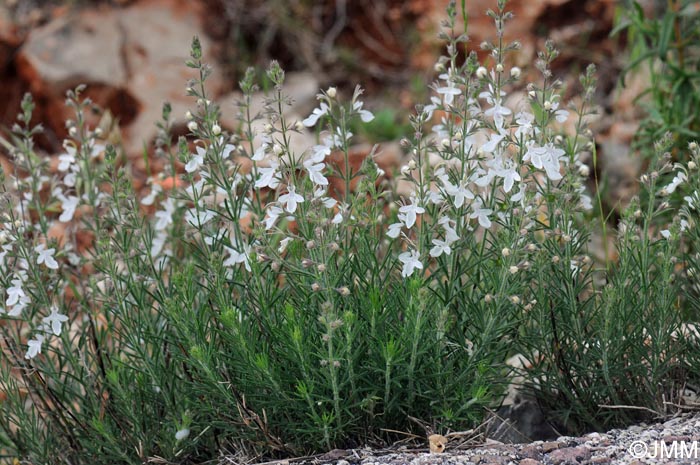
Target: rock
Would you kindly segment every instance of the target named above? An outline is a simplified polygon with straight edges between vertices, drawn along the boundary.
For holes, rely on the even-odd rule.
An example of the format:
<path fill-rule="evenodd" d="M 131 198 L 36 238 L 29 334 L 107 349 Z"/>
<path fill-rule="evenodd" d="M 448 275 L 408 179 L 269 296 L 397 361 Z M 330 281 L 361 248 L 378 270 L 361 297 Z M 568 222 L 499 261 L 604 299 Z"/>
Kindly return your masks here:
<path fill-rule="evenodd" d="M 128 154 L 139 154 L 144 143 L 149 143 L 155 136 L 155 123 L 160 119 L 162 104 L 167 100 L 173 105 L 173 115 L 181 115 L 193 104 L 192 99 L 185 96 L 185 86 L 187 79 L 194 77 L 192 70 L 183 65 L 188 57 L 192 38 L 199 35 L 204 53 L 203 60 L 212 64 L 211 45 L 201 25 L 198 3 L 173 0 L 145 0 L 123 8 L 115 8 L 102 5 L 54 18 L 45 25 L 34 30 L 19 51 L 17 59 L 18 72 L 29 84 L 38 101 L 46 101 L 46 121 L 60 137 L 66 136 L 64 122 L 71 114 L 64 104 L 65 92 L 81 83 L 88 85 L 87 95 L 103 108 L 107 108 L 120 120 L 125 136 L 123 140 Z M 213 96 L 220 95 L 223 83 L 220 72 L 216 68 L 206 84 Z"/>
<path fill-rule="evenodd" d="M 585 460 L 589 460 L 592 454 L 590 449 L 584 446 L 580 446 L 576 447 L 569 447 L 553 450 L 548 457 L 553 465 L 565 465 L 581 463 Z"/>
<path fill-rule="evenodd" d="M 542 444 L 541 448 L 544 453 L 548 453 L 554 450 L 560 449 L 561 444 L 555 441 L 549 441 L 551 442 L 546 442 Z"/>

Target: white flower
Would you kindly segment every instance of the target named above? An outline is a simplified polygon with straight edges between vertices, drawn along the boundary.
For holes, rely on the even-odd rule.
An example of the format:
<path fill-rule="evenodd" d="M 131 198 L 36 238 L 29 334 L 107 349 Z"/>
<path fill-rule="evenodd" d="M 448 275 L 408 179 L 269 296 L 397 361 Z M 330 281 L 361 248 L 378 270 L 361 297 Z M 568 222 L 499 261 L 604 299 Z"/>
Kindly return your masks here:
<path fill-rule="evenodd" d="M 292 185 L 288 185 L 288 193 L 284 194 L 279 197 L 279 201 L 282 203 L 287 203 L 285 208 L 289 213 L 293 213 L 296 211 L 298 203 L 304 203 L 304 198 L 300 195 L 295 192 L 295 187 Z"/>
<path fill-rule="evenodd" d="M 151 256 L 155 257 L 160 254 L 165 244 L 165 242 L 168 236 L 165 231 L 161 230 L 162 231 L 158 231 L 155 237 L 153 237 L 151 247 Z"/>
<path fill-rule="evenodd" d="M 184 428 L 179 430 L 175 433 L 175 437 L 177 441 L 180 441 L 185 439 L 189 436 L 190 432 L 189 428 Z"/>
<path fill-rule="evenodd" d="M 259 189 L 261 188 L 268 187 L 271 189 L 276 189 L 279 184 L 279 180 L 277 177 L 278 172 L 277 171 L 279 164 L 276 160 L 272 160 L 269 167 L 266 168 L 264 167 L 259 168 L 260 176 L 258 180 L 256 181 L 254 186 Z"/>
<path fill-rule="evenodd" d="M 537 135 L 541 130 L 534 125 L 535 116 L 528 112 L 522 111 L 515 115 L 517 127 L 515 134 L 516 138 L 520 138 L 523 139 L 529 137 L 534 134 Z"/>
<path fill-rule="evenodd" d="M 37 264 L 40 265 L 43 263 L 47 268 L 55 270 L 59 268 L 58 262 L 54 258 L 56 248 L 46 249 L 44 244 L 39 244 L 34 250 L 38 255 L 37 260 Z"/>
<path fill-rule="evenodd" d="M 153 228 L 157 231 L 162 231 L 166 229 L 173 221 L 172 216 L 175 210 L 175 206 L 174 202 L 172 198 L 168 197 L 165 201 L 161 202 L 161 205 L 164 209 L 156 212 L 155 215 L 157 221 Z"/>
<path fill-rule="evenodd" d="M 325 167 L 325 163 L 320 162 L 324 157 L 321 153 L 317 155 L 308 159 L 303 162 L 304 167 L 307 169 L 310 178 L 313 183 L 318 186 L 325 186 L 329 184 L 327 178 L 323 175 L 323 171 Z"/>
<path fill-rule="evenodd" d="M 526 187 L 525 183 L 520 183 L 519 186 L 519 190 L 517 193 L 510 197 L 510 201 L 515 202 L 519 202 L 523 200 L 525 195 Z"/>
<path fill-rule="evenodd" d="M 417 251 L 413 250 L 411 251 L 402 253 L 398 257 L 399 261 L 401 261 L 404 265 L 402 271 L 402 277 L 407 277 L 411 276 L 416 269 L 423 269 L 423 266 L 419 259 L 420 257 Z"/>
<path fill-rule="evenodd" d="M 253 161 L 261 161 L 271 145 L 272 145 L 272 137 L 266 134 L 262 136 L 261 145 L 256 149 L 252 158 L 250 159 Z"/>
<path fill-rule="evenodd" d="M 273 205 L 267 209 L 267 216 L 264 221 L 266 230 L 270 229 L 274 226 L 277 221 L 279 217 L 284 211 L 283 209 L 278 206 Z"/>
<path fill-rule="evenodd" d="M 60 199 L 62 204 L 62 214 L 58 217 L 59 221 L 64 222 L 70 222 L 72 219 L 79 203 L 79 197 L 71 195 L 67 197 L 61 195 Z"/>
<path fill-rule="evenodd" d="M 235 249 L 230 247 L 224 246 L 225 250 L 228 252 L 229 256 L 223 263 L 223 267 L 231 267 L 237 264 L 243 263 L 247 271 L 251 273 L 251 267 L 249 261 L 249 255 L 250 245 L 245 246 L 243 252 L 239 252 L 239 251 Z"/>
<path fill-rule="evenodd" d="M 434 257 L 438 257 L 444 253 L 447 255 L 451 255 L 451 248 L 449 242 L 445 240 L 433 239 L 432 242 L 435 246 L 429 251 L 430 256 Z"/>
<path fill-rule="evenodd" d="M 366 123 L 371 122 L 374 118 L 374 116 L 370 111 L 362 109 L 363 105 L 363 102 L 359 101 L 357 101 L 353 103 L 353 109 L 358 112 L 362 121 Z"/>
<path fill-rule="evenodd" d="M 471 191 L 466 185 L 466 181 L 462 180 L 458 186 L 453 185 L 448 181 L 446 176 L 441 179 L 445 187 L 445 192 L 450 195 L 454 197 L 454 207 L 459 208 L 464 205 L 466 200 L 471 200 L 475 198 L 474 194 Z"/>
<path fill-rule="evenodd" d="M 672 180 L 670 184 L 669 184 L 661 190 L 665 195 L 669 195 L 675 192 L 676 188 L 688 179 L 684 172 L 678 172 Z"/>
<path fill-rule="evenodd" d="M 442 225 L 445 231 L 445 241 L 450 244 L 460 239 L 451 223 L 455 222 L 446 216 L 444 216 L 439 219 L 438 224 Z"/>
<path fill-rule="evenodd" d="M 333 142 L 331 138 L 326 137 L 324 140 L 324 144 L 316 145 L 312 146 L 312 154 L 309 159 L 314 161 L 314 163 L 319 163 L 323 161 L 326 156 L 330 155 Z"/>
<path fill-rule="evenodd" d="M 560 123 L 564 123 L 568 118 L 569 113 L 567 110 L 563 109 L 558 109 L 559 105 L 559 102 L 553 102 L 550 109 L 554 112 L 555 119 Z"/>
<path fill-rule="evenodd" d="M 492 224 L 488 216 L 493 213 L 493 210 L 481 208 L 480 203 L 475 203 L 473 211 L 470 215 L 470 218 L 478 218 L 478 221 L 481 226 L 489 230 Z"/>
<path fill-rule="evenodd" d="M 56 306 L 51 306 L 51 314 L 47 317 L 43 318 L 42 322 L 50 328 L 54 335 L 60 336 L 62 328 L 62 323 L 68 321 L 68 316 L 61 314 Z"/>
<path fill-rule="evenodd" d="M 12 286 L 6 289 L 7 294 L 8 296 L 6 300 L 6 306 L 12 306 L 16 304 L 20 299 L 26 295 L 23 289 L 23 282 L 20 278 L 16 278 L 11 281 Z"/>
<path fill-rule="evenodd" d="M 59 158 L 59 163 L 57 169 L 62 172 L 66 171 L 75 163 L 76 159 L 76 149 L 68 144 L 64 144 L 64 148 L 65 148 L 67 152 L 63 154 L 59 155 L 58 160 Z"/>
<path fill-rule="evenodd" d="M 325 102 L 321 102 L 319 108 L 314 109 L 311 115 L 302 121 L 302 124 L 307 127 L 312 127 L 316 124 L 318 120 L 328 112 L 329 108 Z"/>
<path fill-rule="evenodd" d="M 236 151 L 236 146 L 231 144 L 226 144 L 223 149 L 221 157 L 226 160 L 235 149 Z M 221 143 L 223 143 L 223 140 L 220 140 Z M 224 137 L 220 138 L 223 139 L 223 138 Z"/>
<path fill-rule="evenodd" d="M 389 226 L 387 232 L 387 236 L 394 239 L 398 237 L 403 227 L 403 223 L 399 222 L 400 223 L 394 223 Z"/>
<path fill-rule="evenodd" d="M 486 153 L 492 153 L 496 148 L 501 141 L 505 138 L 505 134 L 501 133 L 493 133 L 490 137 L 488 142 L 482 146 L 482 151 Z"/>
<path fill-rule="evenodd" d="M 480 93 L 478 98 L 485 98 L 488 104 L 493 105 L 492 107 L 484 111 L 484 115 L 493 118 L 496 125 L 499 129 L 503 128 L 504 118 L 512 113 L 510 109 L 502 105 L 502 97 L 506 94 L 501 90 L 498 96 L 495 94 L 495 90 L 491 84 L 488 85 L 489 90 Z"/>
<path fill-rule="evenodd" d="M 285 252 L 289 243 L 294 239 L 290 237 L 285 237 L 287 238 L 282 239 L 278 248 L 278 252 L 281 254 Z"/>
<path fill-rule="evenodd" d="M 3 245 L 0 249 L 0 270 L 4 270 L 5 266 L 4 259 L 8 252 L 12 250 L 12 246 L 10 245 Z"/>
<path fill-rule="evenodd" d="M 161 191 L 162 193 L 162 188 L 160 184 L 154 183 L 151 187 L 151 192 L 145 197 L 141 200 L 141 204 L 144 205 L 148 206 L 153 205 L 157 196 Z"/>
<path fill-rule="evenodd" d="M 399 217 L 404 223 L 409 230 L 415 223 L 418 215 L 424 213 L 424 208 L 420 207 L 414 193 L 412 194 L 410 199 L 411 203 L 403 206 L 398 209 L 400 213 Z"/>
<path fill-rule="evenodd" d="M 37 356 L 41 351 L 42 345 L 44 338 L 44 336 L 40 334 L 36 334 L 34 339 L 28 341 L 28 349 L 24 359 L 31 359 Z"/>
<path fill-rule="evenodd" d="M 503 178 L 503 188 L 505 193 L 509 193 L 514 185 L 515 181 L 521 181 L 521 178 L 519 174 L 515 164 L 512 160 L 504 160 L 500 159 L 501 163 L 501 167 L 494 170 L 496 175 Z"/>
<path fill-rule="evenodd" d="M 19 316 L 22 312 L 28 305 L 31 301 L 29 297 L 24 295 L 20 297 L 18 302 L 12 307 L 8 313 L 9 316 L 14 317 Z"/>
<path fill-rule="evenodd" d="M 455 87 L 455 83 L 447 79 L 447 85 L 436 89 L 436 93 L 443 95 L 445 105 L 450 105 L 454 102 L 454 97 L 462 93 L 460 89 Z"/>
<path fill-rule="evenodd" d="M 204 158 L 206 154 L 207 150 L 197 145 L 196 150 L 197 153 L 192 155 L 192 159 L 185 165 L 185 170 L 189 173 L 196 171 L 204 162 Z"/>
<path fill-rule="evenodd" d="M 663 230 L 659 233 L 666 239 L 668 239 L 672 236 L 671 235 L 670 231 L 666 229 L 667 230 Z"/>
<path fill-rule="evenodd" d="M 553 181 L 562 179 L 559 163 L 560 163 L 561 156 L 565 154 L 564 151 L 555 147 L 551 143 L 547 143 L 544 147 L 539 147 L 535 145 L 530 146 L 524 156 L 522 160 L 529 160 L 535 168 L 545 170 L 549 179 Z"/>
<path fill-rule="evenodd" d="M 431 96 L 431 104 L 427 105 L 423 108 L 423 112 L 425 115 L 425 119 L 428 120 L 432 119 L 433 114 L 436 109 L 440 107 L 441 103 L 440 99 L 439 98 L 435 96 Z"/>

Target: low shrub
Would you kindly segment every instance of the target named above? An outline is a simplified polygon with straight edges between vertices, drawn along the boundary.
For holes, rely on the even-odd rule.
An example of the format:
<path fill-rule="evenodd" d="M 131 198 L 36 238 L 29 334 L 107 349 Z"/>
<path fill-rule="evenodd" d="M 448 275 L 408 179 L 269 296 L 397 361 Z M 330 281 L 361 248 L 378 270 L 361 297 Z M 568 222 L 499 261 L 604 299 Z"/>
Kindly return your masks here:
<path fill-rule="evenodd" d="M 76 113 L 56 167 L 33 147 L 33 139 L 42 128 L 30 126 L 33 104 L 28 96 L 8 144 L 16 170 L 4 179 L 0 286 L 6 295 L 0 373 L 3 443 L 9 455 L 31 463 L 199 463 L 225 453 L 253 456 L 288 456 L 339 447 L 385 443 L 412 433 L 475 428 L 503 398 L 514 369 L 505 362 L 520 353 L 529 363 L 522 375 L 555 420 L 574 431 L 615 425 L 674 409 L 685 381 L 697 378 L 697 343 L 690 324 L 698 318 L 697 271 L 698 147 L 691 143 L 692 161 L 685 165 L 665 164 L 642 180 L 647 197 L 630 208 L 618 229 L 619 263 L 596 265 L 588 250 L 593 204 L 583 185 L 589 171 L 583 155 L 595 149 L 585 123 L 593 108 L 594 69 L 582 76 L 584 96 L 578 109 L 566 110 L 548 66 L 558 53 L 550 43 L 539 56 L 540 84 L 529 84 L 523 101 L 508 101 L 506 91 L 522 74 L 505 59 L 519 44 L 503 42 L 503 28 L 510 15 L 500 0 L 498 10 L 488 12 L 496 24 L 497 42 L 481 44 L 491 55 L 481 66 L 474 53 L 459 58 L 467 36 L 454 34 L 457 9 L 450 3 L 446 27 L 447 55 L 439 59 L 432 99 L 410 118 L 414 137 L 401 143 L 411 156 L 398 179 L 411 189 L 403 195 L 369 155 L 358 169 L 349 158 L 353 121 L 371 122 L 359 86 L 346 102 L 333 86 L 318 95 L 319 106 L 304 121 L 290 121 L 285 117 L 284 73 L 274 61 L 266 74 L 275 87 L 260 115 L 252 114 L 253 70 L 241 80 L 240 128 L 231 135 L 219 127 L 220 109 L 209 100 L 205 85 L 209 72 L 195 38 L 187 65 L 198 74 L 186 87 L 198 106 L 186 115 L 191 138 L 171 143 L 172 114 L 165 104 L 155 153 L 166 160 L 164 172 L 151 178 L 151 193 L 142 198 L 132 187 L 128 169 L 83 116 L 92 103 L 80 97 L 81 87 L 67 96 Z M 290 150 L 290 142 L 305 128 L 315 128 L 319 142 L 301 154 Z M 659 226 L 669 209 L 659 194 L 688 193 L 667 228 Z M 659 189 L 658 174 L 674 170 L 675 180 Z M 575 120 L 573 135 L 560 130 L 567 120 Z M 267 121 L 260 135 L 253 130 L 257 118 Z"/>

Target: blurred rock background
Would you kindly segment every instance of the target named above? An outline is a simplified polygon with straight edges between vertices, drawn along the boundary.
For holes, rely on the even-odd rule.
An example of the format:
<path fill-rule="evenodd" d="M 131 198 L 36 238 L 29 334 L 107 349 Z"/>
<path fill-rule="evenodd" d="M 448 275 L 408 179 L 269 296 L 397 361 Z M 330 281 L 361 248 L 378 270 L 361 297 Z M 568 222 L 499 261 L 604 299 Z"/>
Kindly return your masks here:
<path fill-rule="evenodd" d="M 60 153 L 70 111 L 64 107 L 65 91 L 83 83 L 88 85 L 86 95 L 104 110 L 108 110 L 132 165 L 137 189 L 145 183 L 143 150 L 151 153 L 163 102 L 171 102 L 178 134 L 184 134 L 184 112 L 195 105 L 185 94 L 185 84 L 192 71 L 184 66 L 193 35 L 201 38 L 206 60 L 215 71 L 208 83 L 209 94 L 222 105 L 225 127 L 235 129 L 237 82 L 248 65 L 256 67 L 262 75 L 270 59 L 278 59 L 288 73 L 286 92 L 296 100 L 290 116 L 301 119 L 313 108 L 317 89 L 333 84 L 348 95 L 358 82 L 366 88 L 367 107 L 379 114 L 382 127 L 365 137 L 370 144 L 380 142 L 387 146 L 386 164 L 399 165 L 403 158 L 396 141 L 407 132 L 406 121 L 414 105 L 428 100 L 428 85 L 434 78 L 433 65 L 442 48 L 437 36 L 447 0 L 162 0 L 76 0 L 70 1 L 4 0 L 0 7 L 0 127 L 9 128 L 16 117 L 23 93 L 32 92 L 37 102 L 36 119 L 47 127 L 39 147 L 51 155 Z M 511 61 L 524 69 L 523 85 L 539 76 L 531 64 L 547 38 L 553 39 L 562 53 L 554 65 L 554 73 L 565 82 L 565 98 L 575 98 L 580 89 L 577 77 L 589 63 L 597 64 L 599 80 L 596 100 L 601 110 L 594 125 L 600 157 L 610 188 L 605 191 L 605 201 L 612 208 L 625 203 L 634 192 L 634 179 L 641 166 L 640 158 L 629 150 L 641 114 L 633 100 L 649 83 L 642 73 L 629 76 L 625 89 L 618 85 L 618 77 L 626 59 L 624 38 L 609 36 L 622 4 L 613 0 L 512 0 L 508 5 L 515 18 L 506 27 L 506 40 L 519 40 L 523 47 Z M 478 50 L 481 41 L 494 38 L 494 27 L 484 11 L 495 6 L 495 0 L 468 0 L 470 49 Z M 354 151 L 359 160 L 367 153 L 371 144 Z M 3 164 L 8 165 L 7 155 L 1 155 Z M 104 115 L 94 114 L 97 123 Z"/>

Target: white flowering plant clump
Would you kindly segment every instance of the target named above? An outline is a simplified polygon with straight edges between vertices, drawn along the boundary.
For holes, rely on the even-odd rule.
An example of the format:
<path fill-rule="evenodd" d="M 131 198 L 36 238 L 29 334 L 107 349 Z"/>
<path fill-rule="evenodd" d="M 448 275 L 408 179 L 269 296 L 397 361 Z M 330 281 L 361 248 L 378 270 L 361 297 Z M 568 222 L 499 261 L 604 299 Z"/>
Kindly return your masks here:
<path fill-rule="evenodd" d="M 393 180 L 374 162 L 375 148 L 359 167 L 350 160 L 353 121 L 373 121 L 358 86 L 346 102 L 333 86 L 318 95 L 318 105 L 306 119 L 290 120 L 285 109 L 292 104 L 282 92 L 284 73 L 274 61 L 266 73 L 274 88 L 260 114 L 253 114 L 254 70 L 249 70 L 241 81 L 240 126 L 232 131 L 222 128 L 220 109 L 208 98 L 205 83 L 210 72 L 195 38 L 187 65 L 199 74 L 186 87 L 198 106 L 185 115 L 189 136 L 172 143 L 172 110 L 165 104 L 154 154 L 164 160 L 165 171 L 149 178 L 150 193 L 137 194 L 115 148 L 102 142 L 102 130 L 90 126 L 83 116 L 92 103 L 80 98 L 81 88 L 67 95 L 76 115 L 56 167 L 33 148 L 32 101 L 27 97 L 9 143 L 15 171 L 4 179 L 0 287 L 4 294 L 0 390 L 3 394 L 0 446 L 31 463 L 88 463 L 203 462 L 232 449 L 248 456 L 283 456 L 396 438 L 395 431 L 414 431 L 418 420 L 439 431 L 478 426 L 503 399 L 513 368 L 506 360 L 518 353 L 530 364 L 522 375 L 554 420 L 571 429 L 618 424 L 639 417 L 615 407 L 633 402 L 648 409 L 669 409 L 660 399 L 677 399 L 678 386 L 698 375 L 692 368 L 700 355 L 691 325 L 698 315 L 698 147 L 689 147 L 694 159 L 686 165 L 664 165 L 643 180 L 647 193 L 631 206 L 618 229 L 620 262 L 598 270 L 588 248 L 593 204 L 585 188 L 587 157 L 596 152 L 586 121 L 593 108 L 594 71 L 590 67 L 581 79 L 583 97 L 578 108 L 566 108 L 549 66 L 558 53 L 549 42 L 535 63 L 543 78 L 520 95 L 507 93 L 524 75 L 506 59 L 520 44 L 503 42 L 503 28 L 510 16 L 501 0 L 493 13 L 497 41 L 480 44 L 490 57 L 481 65 L 473 53 L 460 60 L 467 38 L 455 33 L 456 6 L 450 3 L 446 28 L 447 54 L 438 61 L 432 98 L 411 117 L 414 137 L 401 143 L 410 157 Z M 292 149 L 293 138 L 308 128 L 316 132 L 316 143 L 300 153 Z M 658 220 L 671 209 L 676 215 L 660 229 Z M 680 208 L 669 208 L 673 194 L 684 198 Z M 671 170 L 674 177 L 660 187 L 661 175 Z M 411 187 L 398 193 L 397 181 Z"/>

